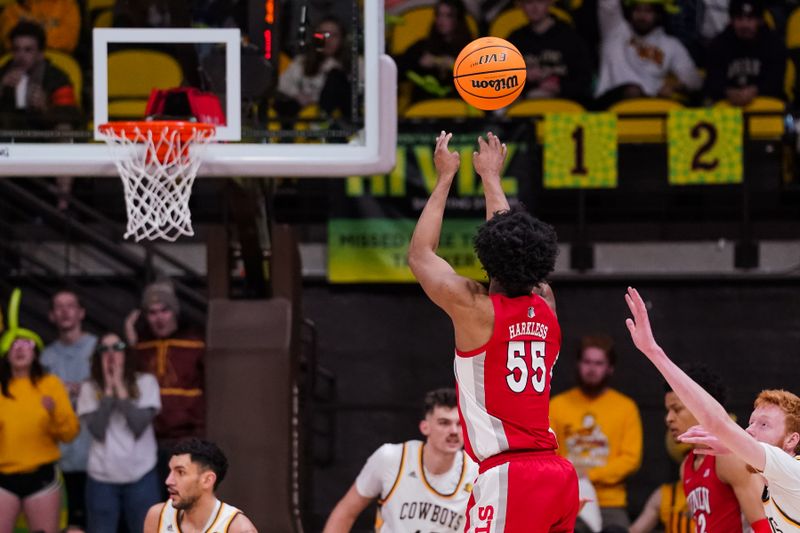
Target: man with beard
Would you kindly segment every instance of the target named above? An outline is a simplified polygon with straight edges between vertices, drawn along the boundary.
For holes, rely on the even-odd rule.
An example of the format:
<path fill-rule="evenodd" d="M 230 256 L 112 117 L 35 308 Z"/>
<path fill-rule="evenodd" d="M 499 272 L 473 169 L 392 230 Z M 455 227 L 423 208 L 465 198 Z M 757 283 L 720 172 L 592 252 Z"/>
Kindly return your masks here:
<path fill-rule="evenodd" d="M 169 462 L 170 473 L 166 481 L 169 498 L 167 502 L 154 505 L 148 512 L 143 529 L 144 533 L 210 532 L 221 533 L 257 533 L 256 527 L 252 523 L 240 510 L 217 499 L 215 495 L 215 491 L 224 478 L 228 467 L 227 459 L 221 450 L 213 443 L 196 438 L 192 438 L 176 444 Z"/>
<path fill-rule="evenodd" d="M 477 472 L 477 466 L 464 451 L 455 390 L 450 387 L 429 392 L 425 397 L 423 418 L 419 427 L 426 441 L 412 440 L 397 444 L 383 444 L 368 460 L 351 488 L 333 510 L 322 533 L 342 533 L 350 531 L 357 517 L 373 500 L 378 499 L 378 513 L 375 529 L 386 533 L 416 531 L 437 532 L 464 531 L 464 513 Z"/>
<path fill-rule="evenodd" d="M 743 429 L 729 417 L 724 407 L 673 362 L 656 342 L 652 331 L 646 306 L 637 290 L 629 287 L 625 299 L 633 317 L 625 321 L 634 344 L 656 367 L 682 402 L 703 426 L 695 426 L 679 437 L 681 441 L 697 445 L 696 451 L 712 455 L 734 454 L 762 476 L 767 485 L 762 496 L 766 516 L 773 531 L 783 533 L 800 532 L 800 462 L 796 459 L 800 446 L 800 397 L 783 390 L 764 390 L 757 396 L 747 429 Z M 753 523 L 755 531 L 769 531 L 769 529 L 756 529 Z"/>
<path fill-rule="evenodd" d="M 640 468 L 642 454 L 642 426 L 638 408 L 632 399 L 609 387 L 609 381 L 614 372 L 616 357 L 613 340 L 607 335 L 584 336 L 578 355 L 577 372 L 577 386 L 554 397 L 551 402 L 550 422 L 559 443 L 559 452 L 572 462 L 581 477 L 586 478 L 594 485 L 600 507 L 603 527 L 615 526 L 627 528 L 630 523 L 626 508 L 627 502 L 625 480 Z M 580 521 L 576 526 L 576 532 L 582 531 Z"/>
<path fill-rule="evenodd" d="M 156 375 L 160 389 L 162 409 L 153 421 L 158 445 L 158 474 L 161 481 L 167 478 L 169 454 L 173 446 L 184 438 L 205 436 L 205 364 L 205 341 L 201 332 L 195 331 L 180 322 L 180 304 L 172 284 L 166 280 L 152 283 L 144 289 L 140 308 L 129 313 L 125 323 L 126 338 L 137 360 L 138 370 Z"/>
<path fill-rule="evenodd" d="M 705 96 L 712 100 L 726 99 L 735 106 L 746 106 L 757 96 L 783 97 L 783 90 L 786 59 L 786 50 L 776 32 L 766 27 L 763 18 L 763 9 L 754 0 L 732 0 L 729 6 L 730 22 L 727 28 L 712 41 L 708 50 L 707 73 L 704 90 Z"/>
<path fill-rule="evenodd" d="M 662 26 L 665 11 L 664 0 L 625 0 L 625 17 L 617 0 L 602 0 L 599 10 L 600 25 L 602 32 L 600 67 L 596 92 L 598 107 L 605 107 L 625 98 L 652 97 L 672 98 L 677 92 L 699 90 L 703 82 L 691 57 L 679 40 L 667 34 Z"/>

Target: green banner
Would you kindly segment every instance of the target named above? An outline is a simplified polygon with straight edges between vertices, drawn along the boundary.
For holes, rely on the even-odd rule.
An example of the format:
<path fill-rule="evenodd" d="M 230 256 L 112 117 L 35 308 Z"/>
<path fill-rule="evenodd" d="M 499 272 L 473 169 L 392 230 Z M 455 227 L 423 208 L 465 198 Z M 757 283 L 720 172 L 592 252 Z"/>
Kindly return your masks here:
<path fill-rule="evenodd" d="M 412 282 L 416 281 L 407 265 L 406 255 L 409 243 L 416 221 L 408 219 L 334 219 L 328 225 L 328 278 L 333 283 Z M 459 274 L 479 280 L 487 279 L 473 251 L 472 240 L 477 226 L 482 223 L 483 219 L 456 219 L 444 222 L 438 252 Z"/>
<path fill-rule="evenodd" d="M 333 283 L 386 283 L 415 281 L 406 263 L 408 244 L 418 218 L 436 182 L 433 154 L 435 137 L 429 124 L 422 133 L 405 132 L 398 135 L 397 164 L 392 174 L 366 177 L 352 177 L 336 182 L 328 228 L 328 280 Z M 480 132 L 469 130 L 455 131 L 449 147 L 461 154 L 461 164 L 452 186 L 447 204 L 438 254 L 449 262 L 459 274 L 480 280 L 487 280 L 473 251 L 472 240 L 477 226 L 485 220 L 485 204 L 480 177 L 473 170 L 472 159 Z M 509 147 L 506 165 L 502 173 L 502 186 L 512 204 L 532 197 L 531 155 L 534 132 L 532 124 L 493 125 L 491 130 Z"/>
<path fill-rule="evenodd" d="M 669 185 L 716 184 L 732 184 L 741 183 L 743 174 L 742 142 L 743 126 L 741 109 L 690 109 L 671 111 L 667 120 L 669 164 Z"/>

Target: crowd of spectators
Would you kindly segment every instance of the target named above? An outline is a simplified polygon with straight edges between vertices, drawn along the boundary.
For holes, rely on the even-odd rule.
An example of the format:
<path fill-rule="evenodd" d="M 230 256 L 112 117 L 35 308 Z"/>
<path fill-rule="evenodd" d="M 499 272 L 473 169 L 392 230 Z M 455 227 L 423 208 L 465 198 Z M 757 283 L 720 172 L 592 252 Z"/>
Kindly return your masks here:
<path fill-rule="evenodd" d="M 10 531 L 20 515 L 25 517 L 29 530 L 53 533 L 63 530 L 105 533 L 118 530 L 141 531 L 147 511 L 153 504 L 166 499 L 165 482 L 167 475 L 169 450 L 184 438 L 204 436 L 205 428 L 204 363 L 205 344 L 203 333 L 182 326 L 178 300 L 169 281 L 159 281 L 145 288 L 140 308 L 131 312 L 124 325 L 125 334 L 106 332 L 98 337 L 83 330 L 85 311 L 76 292 L 66 289 L 53 293 L 49 317 L 59 334 L 46 348 L 38 334 L 10 322 L 0 341 L 0 489 L 0 531 Z M 66 521 L 61 519 L 60 509 L 66 508 Z"/>
<path fill-rule="evenodd" d="M 711 105 L 723 99 L 735 106 L 746 106 L 760 95 L 786 100 L 791 97 L 791 88 L 785 86 L 788 56 L 784 36 L 789 9 L 778 9 L 759 0 L 588 0 L 584 1 L 548 0 L 516 0 L 502 3 L 504 10 L 518 10 L 527 17 L 527 23 L 506 35 L 494 34 L 512 42 L 524 56 L 528 69 L 524 98 L 564 98 L 578 102 L 590 109 L 605 109 L 619 101 L 632 98 L 655 97 L 673 99 L 687 105 Z M 414 84 L 414 102 L 419 98 L 419 77 L 434 75 L 439 67 L 438 85 L 448 88 L 445 63 L 457 53 L 458 42 L 444 48 L 441 36 L 442 18 L 455 15 L 454 28 L 466 28 L 467 17 L 473 17 L 479 30 L 468 39 L 492 34 L 492 18 L 480 17 L 479 1 L 441 0 L 431 3 L 437 12 L 429 35 L 397 58 L 401 82 Z M 436 56 L 443 58 L 430 73 L 421 69 L 422 62 Z M 392 2 L 392 9 L 401 19 L 404 6 L 420 2 Z M 428 99 L 450 95 L 443 91 L 429 91 Z M 404 31 L 401 24 L 393 31 Z"/>
<path fill-rule="evenodd" d="M 406 8 L 428 6 L 432 12 L 430 25 L 416 41 L 396 53 L 401 89 L 409 93 L 401 104 L 455 96 L 451 71 L 457 53 L 474 38 L 494 33 L 514 43 L 526 59 L 527 79 L 523 98 L 562 98 L 575 101 L 590 109 L 605 109 L 624 98 L 665 97 L 689 105 L 710 105 L 722 100 L 744 107 L 760 95 L 791 101 L 794 91 L 786 77 L 792 55 L 786 45 L 789 6 L 764 3 L 771 0 L 434 0 L 397 0 L 385 2 L 392 16 L 387 33 L 409 31 L 400 21 Z M 90 71 L 90 27 L 94 22 L 77 0 L 21 0 L 7 4 L 0 13 L 0 36 L 10 59 L 0 66 L 0 129 L 61 129 L 81 127 L 87 122 L 80 97 L 69 76 L 49 59 L 45 53 L 73 54 L 86 76 Z M 351 110 L 351 87 L 360 85 L 354 80 L 352 30 L 342 19 L 314 10 L 308 17 L 309 27 L 303 44 L 298 43 L 299 32 L 286 32 L 274 58 L 275 74 L 263 101 L 287 128 L 305 108 L 316 107 L 316 116 L 348 116 Z M 209 1 L 190 8 L 184 3 L 165 0 L 140 2 L 117 2 L 109 12 L 115 27 L 189 27 L 193 25 L 238 25 L 247 35 L 245 3 Z M 202 82 L 202 58 L 179 57 L 187 83 Z M 516 10 L 521 24 L 499 35 L 492 22 Z"/>

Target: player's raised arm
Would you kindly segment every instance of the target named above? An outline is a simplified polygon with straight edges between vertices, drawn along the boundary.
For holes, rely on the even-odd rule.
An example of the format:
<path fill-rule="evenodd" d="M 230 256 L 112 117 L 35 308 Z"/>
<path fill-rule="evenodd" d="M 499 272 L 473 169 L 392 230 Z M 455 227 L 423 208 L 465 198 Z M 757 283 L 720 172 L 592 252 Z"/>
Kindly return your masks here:
<path fill-rule="evenodd" d="M 482 137 L 478 137 L 479 150 L 473 154 L 473 165 L 477 173 L 481 178 L 483 185 L 486 204 L 486 220 L 491 219 L 497 211 L 509 210 L 509 204 L 502 188 L 501 175 L 507 153 L 507 147 L 490 131 L 486 136 L 486 141 Z"/>
<path fill-rule="evenodd" d="M 759 443 L 732 420 L 724 408 L 707 392 L 688 376 L 673 362 L 656 342 L 653 335 L 646 306 L 637 290 L 629 287 L 625 299 L 633 317 L 625 320 L 635 346 L 650 359 L 680 399 L 689 410 L 707 430 L 718 437 L 722 444 L 747 463 L 759 471 L 763 471 L 766 460 L 766 453 Z"/>
<path fill-rule="evenodd" d="M 411 239 L 408 252 L 408 264 L 415 277 L 431 300 L 451 315 L 455 307 L 468 303 L 475 292 L 481 289 L 480 284 L 457 274 L 450 264 L 436 254 L 438 248 L 446 202 L 453 179 L 460 165 L 459 153 L 450 151 L 448 145 L 453 134 L 442 131 L 437 138 L 434 154 L 434 163 L 437 174 L 437 180 L 433 190 L 421 214 Z"/>

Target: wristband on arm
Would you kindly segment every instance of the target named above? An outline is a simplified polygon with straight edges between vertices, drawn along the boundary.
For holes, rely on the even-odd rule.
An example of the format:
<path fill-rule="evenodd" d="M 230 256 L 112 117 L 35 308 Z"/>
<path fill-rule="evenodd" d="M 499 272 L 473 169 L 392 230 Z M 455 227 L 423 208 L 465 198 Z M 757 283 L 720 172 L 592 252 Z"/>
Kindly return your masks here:
<path fill-rule="evenodd" d="M 750 525 L 754 533 L 772 533 L 772 529 L 769 522 L 767 518 L 762 519 L 750 524 Z"/>

